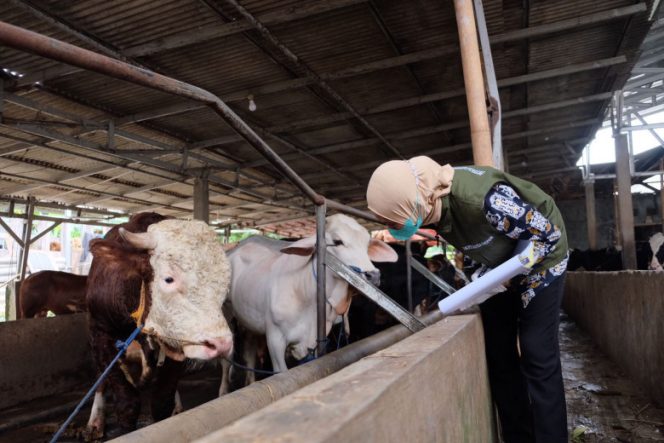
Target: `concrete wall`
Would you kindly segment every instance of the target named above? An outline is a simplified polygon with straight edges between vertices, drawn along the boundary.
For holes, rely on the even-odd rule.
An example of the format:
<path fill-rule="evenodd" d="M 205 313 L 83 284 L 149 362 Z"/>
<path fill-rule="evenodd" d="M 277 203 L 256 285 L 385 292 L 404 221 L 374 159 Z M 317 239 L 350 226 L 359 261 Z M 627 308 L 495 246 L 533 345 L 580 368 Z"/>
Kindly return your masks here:
<path fill-rule="evenodd" d="M 657 273 L 653 271 L 623 271 L 619 272 L 569 272 L 566 284 L 566 292 L 563 304 L 564 310 L 584 329 L 588 331 L 600 349 L 625 370 L 660 406 L 664 406 L 664 320 L 664 273 Z"/>
<path fill-rule="evenodd" d="M 588 249 L 586 215 L 585 200 L 581 199 L 571 200 L 555 201 L 561 211 L 566 225 L 569 243 L 571 248 Z M 598 248 L 612 247 L 615 225 L 613 200 L 608 198 L 596 198 L 596 213 L 598 228 Z M 659 196 L 655 194 L 632 194 L 635 220 L 636 225 L 647 223 L 661 223 L 659 204 Z"/>
<path fill-rule="evenodd" d="M 445 319 L 394 345 L 361 360 L 276 402 L 269 406 L 197 441 L 206 443 L 223 441 L 242 442 L 270 441 L 289 442 L 302 441 L 313 442 L 379 442 L 392 441 L 415 442 L 495 442 L 492 419 L 492 411 L 485 362 L 482 326 L 478 316 L 460 316 Z"/>
<path fill-rule="evenodd" d="M 89 383 L 92 377 L 92 364 L 87 329 L 87 314 L 74 314 L 45 318 L 20 320 L 0 323 L 0 399 L 0 409 L 44 396 L 65 392 L 84 382 Z"/>

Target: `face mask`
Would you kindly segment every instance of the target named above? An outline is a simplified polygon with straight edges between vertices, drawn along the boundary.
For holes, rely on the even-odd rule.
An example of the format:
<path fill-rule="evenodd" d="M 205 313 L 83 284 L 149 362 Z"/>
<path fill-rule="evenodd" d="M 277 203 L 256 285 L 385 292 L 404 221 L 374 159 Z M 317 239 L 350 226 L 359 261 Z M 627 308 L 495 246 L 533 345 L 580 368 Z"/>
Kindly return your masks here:
<path fill-rule="evenodd" d="M 401 241 L 405 241 L 411 238 L 415 234 L 422 224 L 422 219 L 419 215 L 416 222 L 414 222 L 410 219 L 406 220 L 406 221 L 401 229 L 397 229 L 389 228 L 388 230 L 393 237 L 397 240 Z"/>

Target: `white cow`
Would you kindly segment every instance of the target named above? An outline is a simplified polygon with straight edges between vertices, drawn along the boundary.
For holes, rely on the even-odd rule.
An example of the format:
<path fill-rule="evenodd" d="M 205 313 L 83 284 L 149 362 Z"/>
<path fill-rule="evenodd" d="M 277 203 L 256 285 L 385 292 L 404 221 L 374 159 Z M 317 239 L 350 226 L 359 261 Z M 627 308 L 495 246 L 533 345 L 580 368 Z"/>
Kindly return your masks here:
<path fill-rule="evenodd" d="M 233 313 L 243 328 L 254 334 L 265 335 L 274 370 L 278 372 L 287 370 L 285 356 L 287 348 L 297 360 L 305 358 L 316 347 L 317 325 L 315 235 L 293 243 L 258 237 L 252 237 L 243 241 L 228 254 L 232 269 L 232 280 L 229 298 Z M 370 238 L 369 232 L 353 219 L 340 213 L 326 218 L 326 240 L 328 251 L 346 264 L 358 268 L 371 282 L 378 284 L 381 274 L 371 262 L 394 262 L 398 258 L 396 252 L 384 242 Z M 326 313 L 326 334 L 337 317 L 346 313 L 350 305 L 349 285 L 327 268 L 326 281 L 327 308 Z M 220 392 L 227 390 L 227 374 L 224 375 Z"/>
<path fill-rule="evenodd" d="M 649 245 L 651 249 L 652 255 L 651 261 L 649 265 L 649 270 L 655 270 L 660 272 L 663 270 L 662 263 L 661 264 L 657 255 L 661 248 L 664 244 L 664 234 L 659 232 L 652 235 L 649 239 Z"/>

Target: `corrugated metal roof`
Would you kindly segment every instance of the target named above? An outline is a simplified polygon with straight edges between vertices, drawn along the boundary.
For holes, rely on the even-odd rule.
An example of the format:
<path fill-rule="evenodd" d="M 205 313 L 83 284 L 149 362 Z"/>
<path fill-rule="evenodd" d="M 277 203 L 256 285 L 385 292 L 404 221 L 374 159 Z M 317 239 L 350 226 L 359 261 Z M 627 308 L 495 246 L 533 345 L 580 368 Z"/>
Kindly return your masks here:
<path fill-rule="evenodd" d="M 60 63 L 3 47 L 1 66 L 28 76 L 46 75 L 43 86 L 23 85 L 9 90 L 36 103 L 35 109 L 7 102 L 0 132 L 0 194 L 43 180 L 40 187 L 16 194 L 72 204 L 88 201 L 99 207 L 132 210 L 166 204 L 160 211 L 183 216 L 191 207 L 193 177 L 205 170 L 212 175 L 211 212 L 225 222 L 274 226 L 275 220 L 302 215 L 302 198 L 253 148 L 237 138 L 233 130 L 209 109 L 201 108 L 159 116 L 160 109 L 186 104 L 183 99 L 93 73 L 67 68 Z M 320 76 L 371 63 L 389 61 L 400 55 L 448 47 L 449 54 L 327 81 L 338 94 L 362 114 L 373 108 L 433 93 L 453 93 L 448 98 L 365 115 L 365 119 L 406 156 L 431 153 L 438 161 L 470 163 L 469 128 L 463 124 L 440 130 L 441 125 L 467 120 L 465 97 L 460 93 L 463 83 L 453 2 L 383 0 L 358 2 L 337 8 L 334 1 L 325 1 L 326 11 L 295 20 L 267 24 L 267 28 L 294 54 Z M 307 76 L 254 30 L 161 49 L 133 60 L 232 100 L 231 107 L 248 120 L 313 186 L 344 201 L 357 201 L 375 165 L 393 156 L 379 140 L 373 132 L 354 118 L 336 118 L 277 134 L 300 150 L 318 152 L 316 161 L 273 139 L 263 131 L 349 111 L 320 87 L 296 79 Z M 493 45 L 493 56 L 498 80 L 623 55 L 628 63 L 500 88 L 503 111 L 517 110 L 617 89 L 624 82 L 650 24 L 640 14 L 555 33 Z M 0 5 L 0 19 L 89 49 L 90 45 L 62 28 L 68 26 L 116 52 L 167 39 L 197 37 L 197 33 L 243 19 L 224 1 L 156 0 L 81 1 L 31 0 L 32 5 L 53 18 L 46 20 L 24 8 Z M 545 188 L 551 183 L 547 173 L 577 159 L 557 154 L 563 142 L 588 137 L 603 116 L 606 100 L 561 109 L 527 114 L 503 120 L 504 145 L 515 172 L 528 175 Z M 489 33 L 493 36 L 635 4 L 630 0 L 509 2 L 490 0 L 483 2 Z M 254 17 L 323 5 L 321 1 L 251 0 L 240 2 Z M 108 146 L 108 120 L 122 122 L 112 146 Z M 133 123 L 128 116 L 154 112 L 156 117 Z M 86 175 L 87 171 L 116 166 L 132 168 Z M 256 112 L 248 111 L 248 95 L 255 94 Z M 86 176 L 62 182 L 67 173 Z M 83 120 L 95 122 L 95 127 L 76 126 Z M 29 131 L 18 123 L 39 125 Z M 175 150 L 165 156 L 163 148 Z"/>

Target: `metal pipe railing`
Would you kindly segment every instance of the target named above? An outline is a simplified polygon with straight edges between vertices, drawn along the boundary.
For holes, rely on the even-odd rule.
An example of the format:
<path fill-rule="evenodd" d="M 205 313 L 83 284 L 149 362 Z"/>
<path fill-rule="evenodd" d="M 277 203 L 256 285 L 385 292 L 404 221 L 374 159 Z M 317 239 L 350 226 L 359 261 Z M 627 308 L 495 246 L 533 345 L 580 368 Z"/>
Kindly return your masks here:
<path fill-rule="evenodd" d="M 411 238 L 405 242 L 406 266 L 406 275 L 407 297 L 408 310 L 412 313 L 414 312 L 413 299 L 413 287 L 412 264 L 413 260 L 412 251 L 412 243 Z"/>
<path fill-rule="evenodd" d="M 115 59 L 0 21 L 0 42 L 4 45 L 89 70 L 157 90 L 204 103 L 223 118 L 234 130 L 256 149 L 308 197 L 312 201 L 319 206 L 325 199 L 313 190 L 301 177 L 280 158 L 262 138 L 218 97 L 210 92 L 192 85 L 119 60 Z"/>
<path fill-rule="evenodd" d="M 325 353 L 327 332 L 326 329 L 326 313 L 327 309 L 326 302 L 326 271 L 325 267 L 327 242 L 325 238 L 326 218 L 326 203 L 316 207 L 316 254 L 317 260 L 316 264 L 317 296 L 317 356 L 320 357 Z"/>

